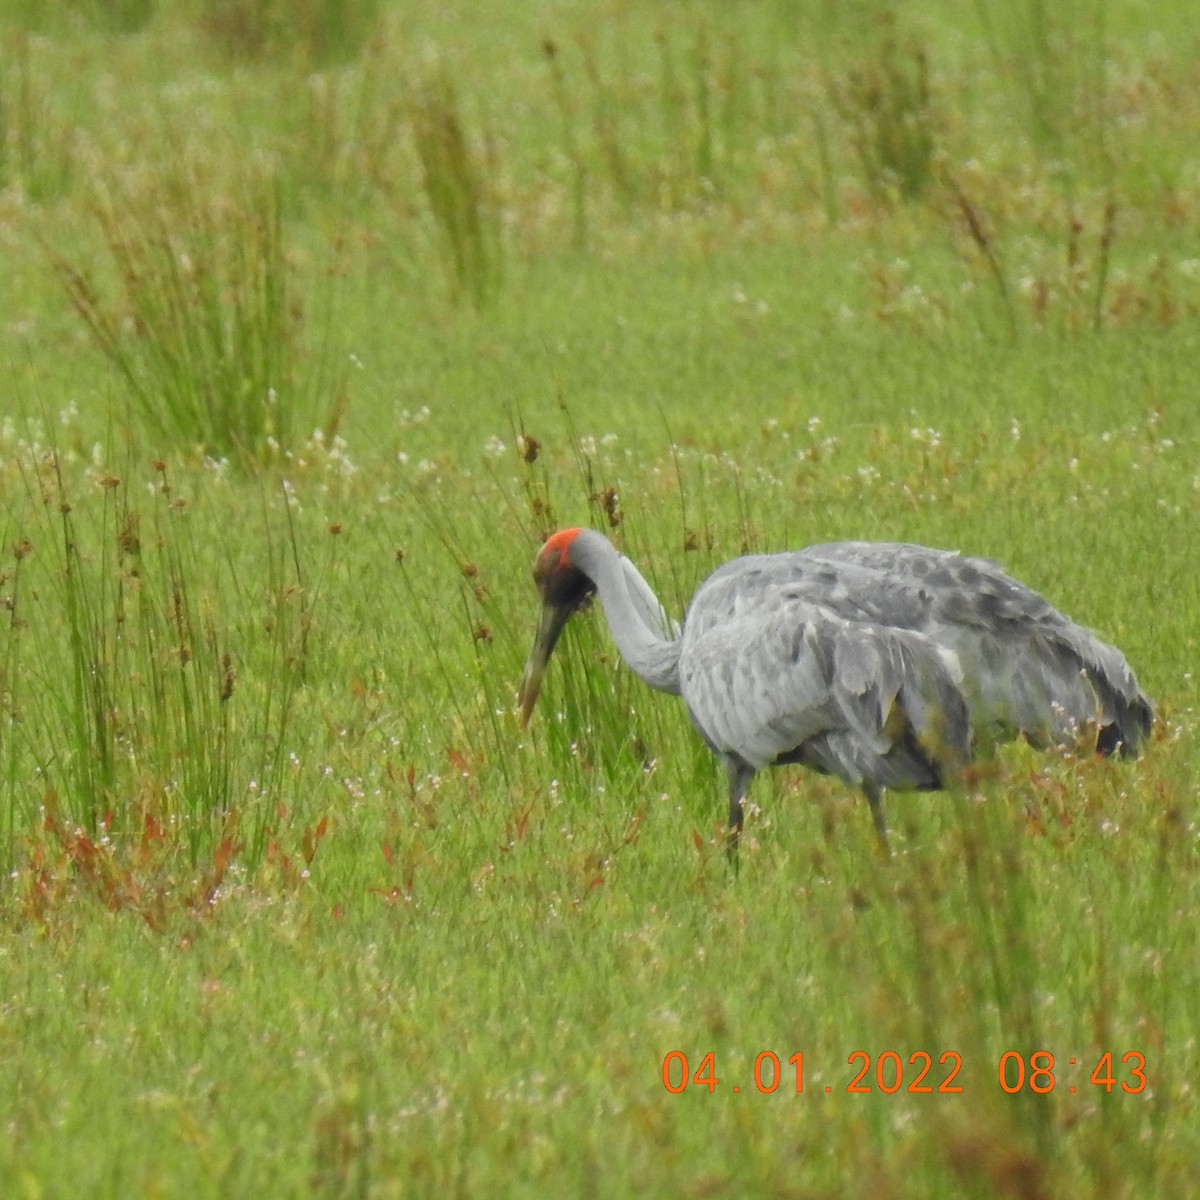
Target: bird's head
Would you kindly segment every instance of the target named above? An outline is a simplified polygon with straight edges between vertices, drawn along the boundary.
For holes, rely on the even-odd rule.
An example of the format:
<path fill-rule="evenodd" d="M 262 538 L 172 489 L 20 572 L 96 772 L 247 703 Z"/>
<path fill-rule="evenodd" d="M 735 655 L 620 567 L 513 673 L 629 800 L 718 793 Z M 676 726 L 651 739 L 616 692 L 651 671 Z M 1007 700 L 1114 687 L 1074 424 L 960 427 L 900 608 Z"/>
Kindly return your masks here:
<path fill-rule="evenodd" d="M 568 618 L 595 590 L 592 580 L 571 561 L 571 547 L 582 530 L 573 528 L 557 531 L 543 545 L 534 563 L 533 578 L 542 598 L 543 605 L 535 640 L 528 659 L 518 694 L 521 726 L 527 724 L 536 700 L 548 661 Z"/>

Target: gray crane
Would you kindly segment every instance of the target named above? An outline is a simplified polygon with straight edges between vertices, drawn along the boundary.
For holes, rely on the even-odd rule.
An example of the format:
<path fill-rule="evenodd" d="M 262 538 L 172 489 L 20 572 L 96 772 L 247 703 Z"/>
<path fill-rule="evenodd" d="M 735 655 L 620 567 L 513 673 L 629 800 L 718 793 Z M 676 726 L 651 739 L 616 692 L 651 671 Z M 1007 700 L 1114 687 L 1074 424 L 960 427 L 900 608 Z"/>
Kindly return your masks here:
<path fill-rule="evenodd" d="M 753 773 L 768 764 L 801 763 L 864 789 L 882 846 L 888 848 L 881 790 L 932 790 L 950 783 L 985 745 L 1021 736 L 1036 746 L 1073 745 L 1088 737 L 1099 754 L 1135 755 L 1150 729 L 1153 710 L 1122 653 L 1070 619 L 990 560 L 906 543 L 836 542 L 796 551 L 738 557 L 715 570 L 696 588 L 681 630 L 671 621 L 642 575 L 602 534 L 584 527 L 553 533 L 535 558 L 534 579 L 543 599 L 541 619 L 518 694 L 522 727 L 529 721 L 551 653 L 568 618 L 593 592 L 598 595 L 618 650 L 629 667 L 650 686 L 682 696 L 693 724 L 726 766 L 729 789 L 729 848 L 734 854 L 744 821 L 744 801 Z"/>

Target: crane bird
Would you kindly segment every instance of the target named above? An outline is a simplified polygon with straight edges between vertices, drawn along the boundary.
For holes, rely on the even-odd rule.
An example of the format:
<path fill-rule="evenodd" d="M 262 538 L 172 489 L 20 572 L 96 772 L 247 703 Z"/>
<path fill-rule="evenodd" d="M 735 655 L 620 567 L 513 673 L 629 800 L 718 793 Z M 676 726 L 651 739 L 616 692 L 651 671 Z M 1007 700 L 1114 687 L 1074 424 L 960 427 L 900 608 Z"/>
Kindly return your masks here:
<path fill-rule="evenodd" d="M 853 541 L 814 545 L 800 551 L 740 556 L 713 571 L 696 588 L 680 631 L 637 569 L 605 536 L 589 528 L 569 528 L 551 535 L 535 558 L 534 575 L 544 606 L 518 694 L 520 723 L 527 726 L 552 652 L 569 617 L 593 593 L 598 595 L 617 648 L 632 671 L 652 687 L 682 696 L 692 722 L 726 767 L 729 793 L 729 848 L 733 855 L 743 826 L 745 797 L 754 772 L 768 764 L 801 763 L 864 789 L 882 847 L 888 849 L 881 790 L 934 790 L 952 782 L 983 745 L 1020 736 L 1037 746 L 1071 745 L 1092 737 L 1097 753 L 1135 755 L 1150 727 L 1153 709 L 1121 652 L 1074 622 L 991 560 L 912 544 Z"/>

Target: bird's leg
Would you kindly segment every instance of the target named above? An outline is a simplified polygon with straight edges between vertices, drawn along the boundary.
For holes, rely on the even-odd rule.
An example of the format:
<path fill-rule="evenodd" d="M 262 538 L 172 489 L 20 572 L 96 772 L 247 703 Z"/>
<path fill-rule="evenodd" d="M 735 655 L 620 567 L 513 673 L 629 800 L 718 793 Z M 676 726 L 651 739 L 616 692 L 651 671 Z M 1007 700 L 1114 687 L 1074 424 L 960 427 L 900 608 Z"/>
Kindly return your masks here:
<path fill-rule="evenodd" d="M 731 865 L 736 872 L 738 865 L 738 847 L 744 822 L 744 800 L 754 772 L 752 768 L 735 758 L 727 757 L 725 761 L 729 790 L 729 823 L 726 839 L 727 854 Z"/>
<path fill-rule="evenodd" d="M 864 782 L 863 789 L 869 804 L 873 821 L 881 849 L 884 857 L 890 857 L 890 846 L 888 838 L 887 826 L 882 805 L 882 790 L 879 786 L 869 782 Z"/>

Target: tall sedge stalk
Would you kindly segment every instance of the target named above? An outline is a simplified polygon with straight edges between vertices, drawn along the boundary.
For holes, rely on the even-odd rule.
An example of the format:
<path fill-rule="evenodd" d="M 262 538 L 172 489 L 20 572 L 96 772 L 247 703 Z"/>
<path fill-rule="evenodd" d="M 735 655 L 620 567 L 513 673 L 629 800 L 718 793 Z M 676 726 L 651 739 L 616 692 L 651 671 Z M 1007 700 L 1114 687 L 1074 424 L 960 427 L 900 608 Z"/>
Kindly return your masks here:
<path fill-rule="evenodd" d="M 0 570 L 0 770 L 7 801 L 0 806 L 0 843 L 3 847 L 3 869 L 10 876 L 15 866 L 15 839 L 23 819 L 16 786 L 21 768 L 16 746 L 19 732 L 17 698 L 22 667 L 22 629 L 25 623 L 21 615 L 23 602 L 23 566 L 33 547 L 28 538 L 21 537 L 11 540 L 6 536 L 0 545 L 5 549 L 5 565 Z"/>
<path fill-rule="evenodd" d="M 561 120 L 563 150 L 570 167 L 571 177 L 570 182 L 572 206 L 572 246 L 578 253 L 586 250 L 589 243 L 588 186 L 588 167 L 575 132 L 575 115 L 558 46 L 552 39 L 543 41 L 543 49 L 548 65 L 554 102 Z"/>

